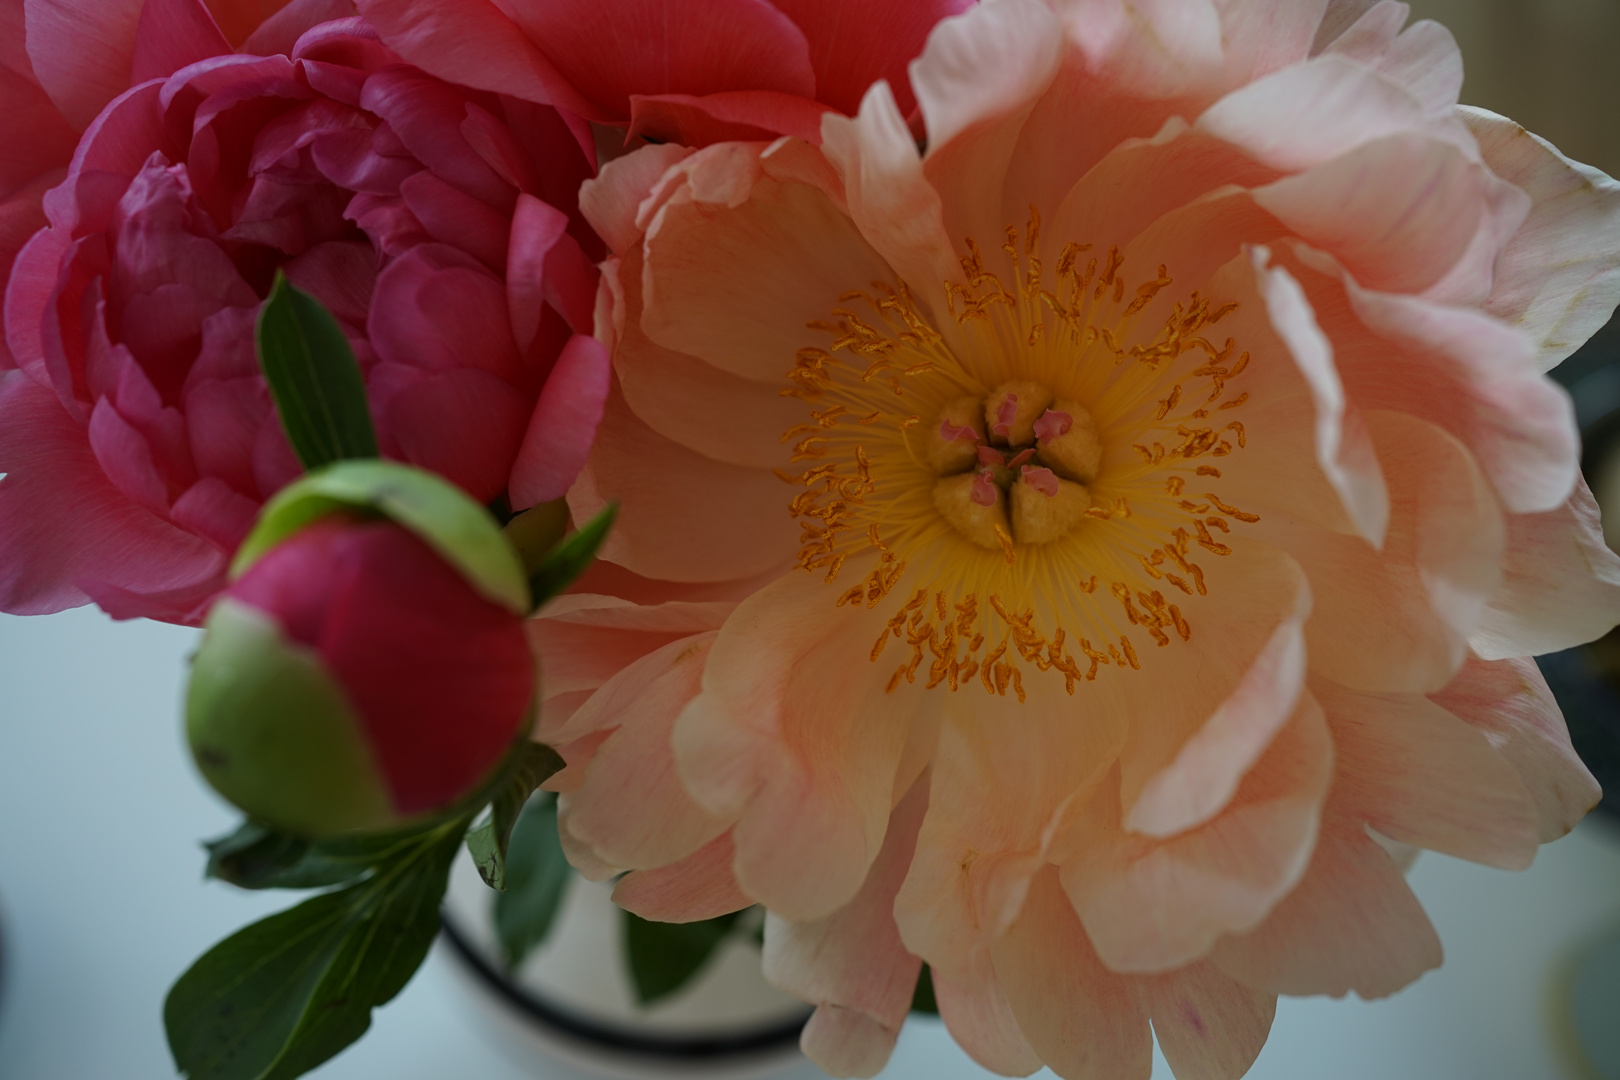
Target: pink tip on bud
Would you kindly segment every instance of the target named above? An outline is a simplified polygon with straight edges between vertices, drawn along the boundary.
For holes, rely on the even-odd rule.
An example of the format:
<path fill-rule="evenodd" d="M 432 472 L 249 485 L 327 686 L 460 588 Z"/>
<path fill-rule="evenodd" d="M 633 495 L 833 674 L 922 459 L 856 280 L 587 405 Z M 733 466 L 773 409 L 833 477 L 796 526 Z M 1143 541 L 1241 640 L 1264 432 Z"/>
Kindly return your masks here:
<path fill-rule="evenodd" d="M 1055 497 L 1059 491 L 1058 477 L 1048 468 L 1025 465 L 1021 471 L 1021 476 L 1025 482 L 1047 497 Z"/>
<path fill-rule="evenodd" d="M 1008 469 L 1015 469 L 1021 467 L 1034 456 L 1035 450 L 1032 448 L 1028 448 L 1015 455 L 1007 464 Z"/>
<path fill-rule="evenodd" d="M 1009 392 L 1003 402 L 998 406 L 996 423 L 992 426 L 995 434 L 1005 437 L 1009 435 L 1011 422 L 1016 418 L 1018 398 L 1017 394 Z"/>
<path fill-rule="evenodd" d="M 977 456 L 980 466 L 1000 466 L 1006 464 L 1005 456 L 999 451 L 994 448 L 982 444 L 977 447 Z"/>
<path fill-rule="evenodd" d="M 955 425 L 947 419 L 942 419 L 939 428 L 940 437 L 947 443 L 958 441 L 965 441 L 976 444 L 978 438 L 973 428 L 963 425 Z"/>
<path fill-rule="evenodd" d="M 1073 419 L 1071 415 L 1065 412 L 1049 409 L 1034 423 L 1034 430 L 1038 439 L 1043 440 L 1055 439 L 1067 433 L 1072 429 Z"/>
<path fill-rule="evenodd" d="M 982 506 L 990 506 L 995 504 L 996 498 L 996 488 L 989 472 L 981 472 L 975 477 L 970 494 L 971 501 Z"/>

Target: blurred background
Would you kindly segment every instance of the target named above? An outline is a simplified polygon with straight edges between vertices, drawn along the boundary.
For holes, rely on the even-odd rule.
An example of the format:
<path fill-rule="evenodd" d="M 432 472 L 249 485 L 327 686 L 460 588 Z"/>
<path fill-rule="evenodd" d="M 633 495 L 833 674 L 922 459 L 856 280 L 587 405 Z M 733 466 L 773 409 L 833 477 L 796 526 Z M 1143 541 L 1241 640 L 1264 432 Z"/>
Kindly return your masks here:
<path fill-rule="evenodd" d="M 39 619 L 0 619 L 0 1080 L 157 1080 L 175 1075 L 161 1033 L 161 1004 L 168 985 L 206 948 L 235 929 L 288 904 L 286 896 L 242 893 L 202 879 L 201 840 L 232 828 L 234 816 L 195 779 L 179 730 L 178 703 L 193 632 L 154 624 L 115 624 L 90 609 Z M 1420 859 L 1410 878 L 1446 945 L 1447 965 L 1385 1002 L 1284 1000 L 1269 1044 L 1249 1076 L 1258 1080 L 1620 1080 L 1620 821 L 1611 804 L 1568 837 L 1544 849 L 1531 871 L 1510 875 L 1430 854 Z M 1462 100 L 1511 116 L 1577 159 L 1620 174 L 1620 0 L 1413 0 L 1413 18 L 1438 18 L 1455 32 L 1468 66 Z M 483 1010 L 442 945 L 399 1000 L 377 1013 L 371 1036 L 312 1075 L 323 1080 L 437 1080 L 445 1078 L 581 1080 L 585 1074 L 555 1058 L 514 1053 L 490 1037 Z M 1620 792 L 1620 637 L 1544 659 L 1580 750 L 1609 792 Z M 1555 373 L 1574 395 L 1586 442 L 1585 469 L 1611 521 L 1620 521 L 1620 325 L 1613 324 Z M 886 1075 L 889 1080 L 973 1080 L 990 1075 L 969 1064 L 934 1021 L 912 1022 Z M 1154 1080 L 1170 1077 L 1159 1059 Z M 801 1067 L 794 1080 L 820 1075 Z"/>

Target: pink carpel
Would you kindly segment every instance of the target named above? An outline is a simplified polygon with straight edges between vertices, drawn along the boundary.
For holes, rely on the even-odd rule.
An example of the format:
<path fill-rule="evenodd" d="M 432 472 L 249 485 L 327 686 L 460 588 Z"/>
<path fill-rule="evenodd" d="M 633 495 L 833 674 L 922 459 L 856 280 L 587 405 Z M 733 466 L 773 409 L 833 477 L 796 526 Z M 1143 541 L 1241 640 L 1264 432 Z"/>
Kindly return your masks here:
<path fill-rule="evenodd" d="M 1048 497 L 1055 497 L 1059 491 L 1059 482 L 1057 476 L 1049 469 L 1044 467 L 1024 465 L 1021 470 L 1022 479 L 1042 494 Z"/>
<path fill-rule="evenodd" d="M 1016 418 L 1018 398 L 1016 393 L 1009 392 L 1004 401 L 997 407 L 997 418 L 992 430 L 995 434 L 1005 437 L 1009 435 L 1011 422 Z"/>
<path fill-rule="evenodd" d="M 973 483 L 970 495 L 971 501 L 982 506 L 993 506 L 996 501 L 997 489 L 988 471 L 978 473 Z"/>
<path fill-rule="evenodd" d="M 1042 440 L 1054 439 L 1066 434 L 1073 428 L 1073 417 L 1068 413 L 1052 409 L 1048 409 L 1034 424 L 1034 431 L 1037 439 Z"/>
<path fill-rule="evenodd" d="M 956 425 L 947 419 L 942 419 L 939 428 L 940 437 L 948 444 L 957 441 L 978 442 L 978 437 L 973 428 L 963 425 Z"/>
<path fill-rule="evenodd" d="M 977 454 L 979 465 L 989 467 L 1006 465 L 1006 458 L 1001 452 L 989 446 L 980 444 L 977 448 Z"/>
<path fill-rule="evenodd" d="M 1023 465 L 1032 458 L 1035 452 L 1034 448 L 1027 448 L 1013 457 L 1007 464 L 1008 469 L 1016 469 Z"/>

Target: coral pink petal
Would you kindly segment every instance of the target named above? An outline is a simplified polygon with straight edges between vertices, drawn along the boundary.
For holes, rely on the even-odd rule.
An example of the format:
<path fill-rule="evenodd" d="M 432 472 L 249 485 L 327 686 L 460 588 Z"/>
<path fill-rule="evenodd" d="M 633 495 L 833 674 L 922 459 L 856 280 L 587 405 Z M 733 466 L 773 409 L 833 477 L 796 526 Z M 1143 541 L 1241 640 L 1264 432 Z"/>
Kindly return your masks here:
<path fill-rule="evenodd" d="M 626 138 L 638 136 L 699 148 L 721 141 L 769 141 L 784 134 L 812 144 L 820 143 L 821 118 L 829 107 L 796 95 L 760 90 L 740 90 L 697 96 L 683 94 L 631 95 L 630 123 Z"/>
<path fill-rule="evenodd" d="M 1126 740 L 1126 718 L 1104 701 L 1071 698 L 1056 680 L 1032 679 L 1027 683 L 1027 700 L 983 694 L 983 687 L 972 683 L 939 703 L 945 718 L 931 765 L 934 796 L 909 873 L 893 910 L 908 948 L 945 973 L 963 968 L 1016 917 L 1031 877 L 1044 863 L 1051 834 L 1066 807 L 1107 769 Z M 1085 686 L 1088 691 L 1104 689 L 1102 682 Z M 1015 725 L 1021 737 L 1006 738 Z"/>
<path fill-rule="evenodd" d="M 202 0 L 146 0 L 141 12 L 131 64 L 130 83 L 135 84 L 154 78 L 165 78 L 183 67 L 233 51 Z"/>
<path fill-rule="evenodd" d="M 579 193 L 580 211 L 613 252 L 623 254 L 640 243 L 642 230 L 636 221 L 640 207 L 671 168 L 690 157 L 693 151 L 683 146 L 664 144 L 642 147 L 604 164 L 597 176 L 584 182 Z"/>
<path fill-rule="evenodd" d="M 594 338 L 576 333 L 558 357 L 537 402 L 512 469 L 509 484 L 511 504 L 518 509 L 561 498 L 583 469 L 598 427 L 602 423 L 610 382 L 610 363 L 607 348 Z"/>
<path fill-rule="evenodd" d="M 377 29 L 389 46 L 410 62 L 443 79 L 484 90 L 488 90 L 567 109 L 594 120 L 607 120 L 614 117 L 591 104 L 493 0 L 357 0 L 356 7 Z"/>
<path fill-rule="evenodd" d="M 944 222 L 941 197 L 925 177 L 917 147 L 887 83 L 877 83 L 868 91 L 854 120 L 828 114 L 822 121 L 823 150 L 844 181 L 849 216 L 866 240 L 936 314 L 936 326 L 948 333 L 955 324 L 940 302 L 932 300 L 942 281 L 955 280 L 960 271 Z"/>
<path fill-rule="evenodd" d="M 138 26 L 144 5 L 141 0 L 26 0 L 26 43 L 30 62 L 39 81 L 69 123 L 83 131 L 107 103 L 129 87 Z"/>
<path fill-rule="evenodd" d="M 1067 1080 L 1148 1080 L 1152 1067 L 1152 1043 L 1145 1000 L 1129 980 L 1104 968 L 1051 867 L 1035 876 L 1020 915 L 991 951 L 995 967 L 1020 1029 L 1042 1061 Z"/>
<path fill-rule="evenodd" d="M 670 736 L 677 715 L 699 691 L 704 666 L 713 633 L 676 641 L 621 670 L 575 713 L 559 737 L 623 720 L 596 752 L 582 784 L 573 795 L 569 830 L 615 867 L 653 868 L 684 858 L 726 830 L 730 823 L 706 814 L 683 789 L 677 776 Z"/>
<path fill-rule="evenodd" d="M 994 243 L 1003 231 L 1001 188 L 1024 121 L 1057 72 L 1063 42 L 1061 28 L 1049 8 L 1033 0 L 1009 0 L 1003 3 L 973 6 L 960 17 L 938 25 L 929 35 L 927 48 L 910 70 L 929 139 L 923 172 L 942 200 L 946 232 L 953 237 L 974 236 L 982 243 Z"/>
<path fill-rule="evenodd" d="M 620 501 L 621 511 L 600 555 L 641 575 L 682 582 L 722 581 L 755 576 L 790 566 L 798 545 L 792 519 L 786 512 L 787 488 L 769 471 L 723 464 L 689 450 L 657 434 L 631 412 L 620 394 L 609 394 L 593 453 L 568 497 L 576 521 L 589 520 L 612 500 Z M 514 481 L 514 501 L 522 487 Z"/>
<path fill-rule="evenodd" d="M 1306 631 L 1312 670 L 1359 689 L 1423 692 L 1443 688 L 1462 663 L 1468 651 L 1468 636 L 1502 581 L 1503 519 L 1493 494 L 1465 447 L 1439 428 L 1406 413 L 1368 412 L 1367 417 L 1390 489 L 1392 519 L 1381 551 L 1359 539 L 1304 529 L 1282 542 L 1307 571 L 1317 602 Z"/>
<path fill-rule="evenodd" d="M 1335 805 L 1363 820 L 1390 839 L 1505 869 L 1521 870 L 1531 865 L 1538 843 L 1539 822 L 1535 806 L 1511 765 L 1492 745 L 1488 736 L 1421 695 L 1360 693 L 1314 678 L 1311 689 L 1322 705 L 1332 731 L 1336 753 Z"/>
<path fill-rule="evenodd" d="M 614 368 L 626 401 L 639 418 L 659 434 L 717 461 L 752 468 L 791 468 L 792 440 L 784 442 L 783 433 L 804 424 L 804 402 L 780 395 L 779 388 L 741 377 L 690 355 L 668 349 L 650 339 L 636 319 L 627 317 L 614 351 Z M 620 263 L 604 266 L 604 276 L 614 294 L 616 312 L 641 311 L 642 258 L 633 250 Z"/>
<path fill-rule="evenodd" d="M 1206 961 L 1169 974 L 1144 981 L 1144 996 L 1158 1043 L 1177 1080 L 1239 1080 L 1256 1060 L 1270 1032 L 1276 1008 L 1276 995 L 1243 986 Z"/>
<path fill-rule="evenodd" d="M 552 600 L 527 624 L 532 649 L 545 660 L 544 684 L 548 694 L 596 690 L 621 669 L 674 642 L 721 627 L 734 603 L 672 601 L 643 605 L 609 596 L 572 593 Z M 545 740 L 554 740 L 561 729 L 542 724 L 537 736 Z"/>
<path fill-rule="evenodd" d="M 702 692 L 675 724 L 675 751 L 681 778 L 696 799 L 717 816 L 738 815 L 736 873 L 743 888 L 779 915 L 800 922 L 820 919 L 848 903 L 860 888 L 882 844 L 905 751 L 924 699 L 922 686 L 903 682 L 893 693 L 884 692 L 892 669 L 868 661 L 870 645 L 885 629 L 887 619 L 880 611 L 834 605 L 821 578 L 794 570 L 744 601 L 727 621 L 711 652 Z M 865 571 L 853 563 L 846 572 L 857 581 Z"/>
<path fill-rule="evenodd" d="M 952 971 L 933 966 L 931 975 L 940 1016 L 955 1042 L 975 1061 L 986 1068 L 1003 1076 L 1026 1076 L 1040 1069 L 1043 1063 L 1020 1030 L 986 946 L 974 950 L 967 964 Z"/>
<path fill-rule="evenodd" d="M 873 4 L 850 0 L 773 0 L 801 29 L 809 41 L 811 62 L 815 73 L 817 99 L 848 115 L 856 112 L 869 85 L 880 78 L 888 80 L 903 115 L 909 115 L 916 103 L 907 82 L 907 64 L 922 51 L 926 37 L 939 21 L 969 9 L 969 0 L 909 0 L 905 3 Z"/>
<path fill-rule="evenodd" d="M 85 603 L 86 595 L 74 582 L 118 582 L 133 592 L 152 593 L 181 589 L 217 579 L 225 558 L 212 544 L 183 532 L 116 491 L 94 459 L 82 428 L 70 419 L 52 392 L 37 385 L 21 372 L 0 373 L 0 473 L 0 523 L 0 609 L 15 614 L 44 614 Z"/>
<path fill-rule="evenodd" d="M 760 174 L 758 161 L 732 156 L 722 190 L 707 199 L 693 180 L 665 203 L 650 227 L 645 242 L 643 328 L 650 339 L 670 349 L 692 354 L 730 373 L 781 388 L 793 357 L 782 354 L 783 342 L 802 339 L 808 346 L 824 336 L 807 331 L 805 323 L 826 317 L 852 285 L 893 278 L 891 272 L 825 193 L 807 184 L 778 182 Z M 681 168 L 726 160 L 711 151 L 682 163 Z"/>
<path fill-rule="evenodd" d="M 1432 701 L 1483 733 L 1497 752 L 1511 765 L 1532 799 L 1537 813 L 1539 842 L 1545 843 L 1567 834 L 1597 803 L 1602 793 L 1598 784 L 1574 750 L 1561 712 L 1533 659 L 1521 657 L 1491 662 L 1472 657 L 1445 690 L 1430 696 Z"/>
<path fill-rule="evenodd" d="M 895 924 L 894 901 L 911 861 L 928 801 L 928 782 L 920 779 L 893 811 L 883 845 L 858 893 L 842 908 L 817 922 L 797 923 L 769 916 L 765 928 L 763 962 L 765 976 L 773 985 L 818 1006 L 819 1020 L 812 1020 L 801 1041 L 807 1057 L 833 1075 L 874 1076 L 885 1064 L 910 1008 L 922 961 L 905 950 Z"/>
<path fill-rule="evenodd" d="M 1319 706 L 1306 694 L 1288 723 L 1240 785 L 1231 803 L 1210 822 L 1163 842 L 1110 828 L 1112 790 L 1103 790 L 1091 811 L 1076 822 L 1074 835 L 1066 840 L 1077 850 L 1062 862 L 1062 881 L 1103 963 L 1114 970 L 1149 973 L 1168 971 L 1204 956 L 1222 935 L 1252 930 L 1299 881 L 1307 866 L 1318 831 L 1318 815 L 1332 775 L 1332 744 Z"/>
<path fill-rule="evenodd" d="M 1391 995 L 1441 963 L 1441 946 L 1435 931 L 1390 856 L 1366 834 L 1361 823 L 1342 821 L 1324 827 L 1305 877 L 1255 932 L 1219 941 L 1210 957 L 1220 968 L 1244 984 L 1273 993 L 1295 995 L 1330 994 L 1339 997 L 1352 990 L 1365 999 Z"/>
<path fill-rule="evenodd" d="M 734 853 L 732 834 L 728 831 L 684 859 L 659 869 L 634 871 L 621 878 L 613 892 L 613 901 L 628 911 L 653 921 L 679 923 L 707 920 L 749 907 L 754 901 L 741 891 L 731 870 Z"/>
<path fill-rule="evenodd" d="M 1614 241 L 1620 230 L 1620 184 L 1595 169 L 1569 160 L 1546 142 L 1510 120 L 1482 110 L 1464 107 L 1459 114 L 1479 141 L 1480 152 L 1493 172 L 1531 196 L 1530 216 L 1500 254 L 1486 310 L 1517 325 L 1534 339 L 1539 367 L 1546 371 L 1562 361 L 1608 320 L 1620 298 L 1620 248 Z"/>
<path fill-rule="evenodd" d="M 1488 660 L 1547 653 L 1569 648 L 1601 636 L 1620 621 L 1620 559 L 1605 544 L 1599 510 L 1584 479 L 1577 479 L 1575 490 L 1564 504 L 1546 513 L 1506 516 L 1506 541 L 1501 588 L 1493 594 L 1469 643 L 1476 653 Z"/>
<path fill-rule="evenodd" d="M 539 43 L 558 70 L 592 105 L 601 119 L 623 120 L 629 118 L 628 95 L 679 93 L 699 96 L 738 89 L 766 90 L 814 98 L 816 85 L 804 34 L 767 0 L 717 0 L 706 7 L 701 18 L 692 18 L 666 0 L 625 0 L 610 7 L 581 0 L 524 1 L 507 7 L 532 42 Z"/>

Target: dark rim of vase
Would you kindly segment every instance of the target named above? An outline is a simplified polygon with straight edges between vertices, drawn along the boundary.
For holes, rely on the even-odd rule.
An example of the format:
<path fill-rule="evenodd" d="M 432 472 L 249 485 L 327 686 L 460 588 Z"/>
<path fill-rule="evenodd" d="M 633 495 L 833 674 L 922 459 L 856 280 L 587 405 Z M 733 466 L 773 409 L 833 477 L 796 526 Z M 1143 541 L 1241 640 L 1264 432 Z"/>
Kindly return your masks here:
<path fill-rule="evenodd" d="M 736 1034 L 687 1036 L 641 1033 L 587 1019 L 512 982 L 472 944 L 447 911 L 440 914 L 443 933 L 456 955 L 498 998 L 536 1024 L 564 1037 L 625 1055 L 693 1061 L 710 1061 L 757 1056 L 796 1045 L 810 1012 L 791 1020 L 745 1030 Z"/>

